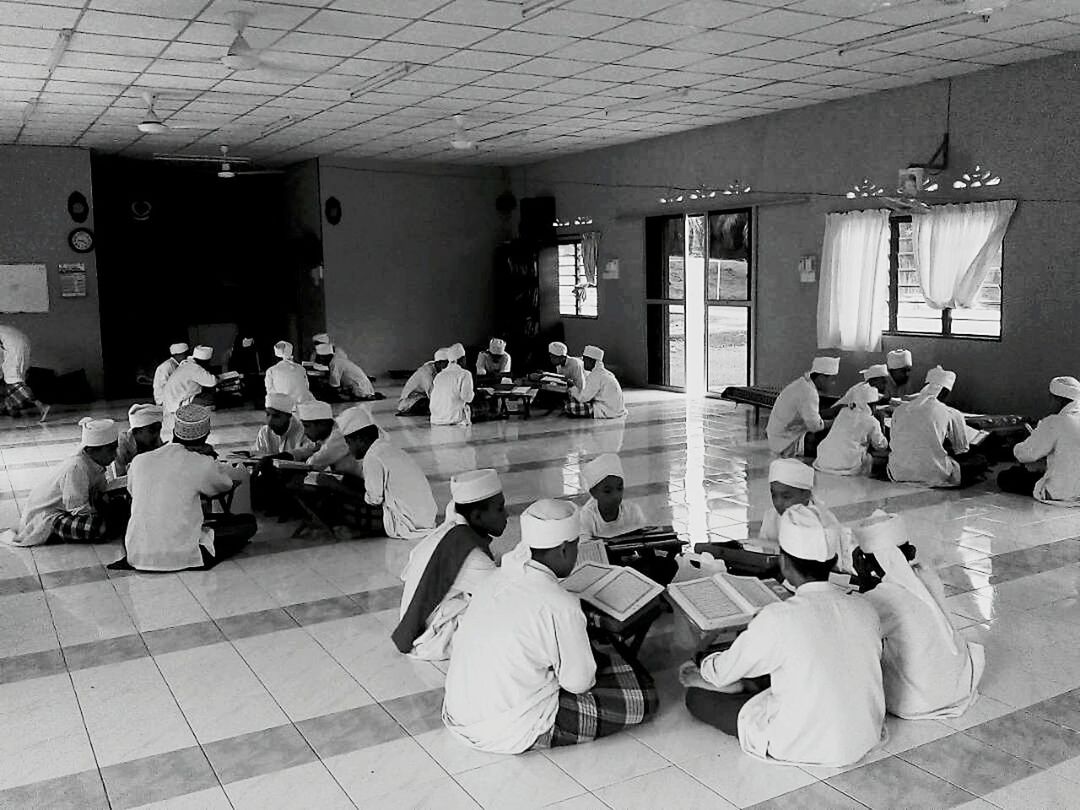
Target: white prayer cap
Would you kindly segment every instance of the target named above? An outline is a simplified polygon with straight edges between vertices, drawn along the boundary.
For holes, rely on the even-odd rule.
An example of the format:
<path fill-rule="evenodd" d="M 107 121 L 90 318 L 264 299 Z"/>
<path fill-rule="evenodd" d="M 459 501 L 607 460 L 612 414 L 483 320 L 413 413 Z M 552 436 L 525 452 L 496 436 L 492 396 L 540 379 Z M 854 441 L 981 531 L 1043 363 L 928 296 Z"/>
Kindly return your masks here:
<path fill-rule="evenodd" d="M 565 343 L 557 341 L 549 343 L 548 349 L 549 354 L 561 357 L 566 357 L 568 353 L 568 348 Z"/>
<path fill-rule="evenodd" d="M 619 457 L 612 453 L 607 453 L 596 458 L 584 465 L 581 470 L 581 477 L 586 490 L 590 490 L 606 478 L 612 476 L 624 478 L 623 468 Z"/>
<path fill-rule="evenodd" d="M 445 348 L 441 348 L 436 351 L 434 355 L 434 359 L 436 362 L 445 361 L 449 362 L 449 349 Z"/>
<path fill-rule="evenodd" d="M 113 419 L 94 419 L 90 417 L 84 417 L 78 423 L 82 429 L 81 447 L 99 447 L 111 444 L 118 440 L 118 428 Z"/>
<path fill-rule="evenodd" d="M 213 354 L 213 350 L 211 346 L 200 345 L 195 347 L 193 353 L 193 357 L 197 360 L 204 360 L 202 361 L 210 360 Z"/>
<path fill-rule="evenodd" d="M 587 345 L 583 351 L 583 356 L 599 362 L 604 360 L 604 350 L 598 347 L 591 345 Z"/>
<path fill-rule="evenodd" d="M 171 355 L 175 355 L 187 353 L 190 347 L 187 343 L 179 342 L 171 345 L 169 350 Z"/>
<path fill-rule="evenodd" d="M 1052 379 L 1049 386 L 1050 393 L 1071 400 L 1080 400 L 1080 381 L 1073 377 L 1067 376 L 1060 376 Z"/>
<path fill-rule="evenodd" d="M 544 499 L 531 504 L 521 515 L 521 528 L 522 542 L 532 549 L 552 549 L 579 538 L 580 526 L 578 511 L 575 505 L 567 501 Z"/>
<path fill-rule="evenodd" d="M 840 360 L 838 357 L 829 357 L 823 356 L 814 358 L 810 373 L 814 373 L 832 376 L 839 374 Z"/>
<path fill-rule="evenodd" d="M 812 490 L 815 482 L 815 474 L 813 468 L 796 459 L 776 459 L 769 465 L 769 483 L 774 482 L 805 490 Z"/>
<path fill-rule="evenodd" d="M 828 535 L 820 520 L 820 515 L 814 507 L 799 504 L 789 507 L 780 518 L 779 527 L 779 542 L 781 549 L 791 556 L 799 559 L 822 562 L 831 559 L 837 553 L 829 541 Z"/>
<path fill-rule="evenodd" d="M 493 496 L 503 491 L 497 471 L 493 469 L 479 469 L 460 474 L 452 477 L 450 483 L 451 498 L 454 504 L 466 504 L 477 503 Z"/>
<path fill-rule="evenodd" d="M 282 393 L 267 393 L 265 400 L 265 408 L 287 413 L 292 413 L 296 407 L 296 403 L 294 399 L 286 394 Z"/>
<path fill-rule="evenodd" d="M 886 357 L 886 365 L 888 369 L 910 368 L 913 364 L 912 353 L 906 349 L 897 349 L 889 352 Z"/>
<path fill-rule="evenodd" d="M 314 400 L 312 401 L 304 402 L 297 405 L 297 415 L 301 421 L 308 421 L 329 420 L 333 419 L 332 408 L 330 404 L 320 401 Z"/>
<path fill-rule="evenodd" d="M 492 338 L 489 343 L 489 352 L 496 355 L 504 353 L 506 346 L 506 341 L 498 338 Z"/>
<path fill-rule="evenodd" d="M 926 377 L 926 381 L 927 385 L 938 386 L 941 388 L 946 388 L 951 391 L 954 387 L 957 375 L 953 372 L 945 370 L 939 365 L 929 371 Z"/>
<path fill-rule="evenodd" d="M 466 356 L 465 348 L 459 343 L 454 343 L 448 350 L 448 359 L 450 362 L 454 362 Z"/>
<path fill-rule="evenodd" d="M 313 343 L 317 344 L 330 343 L 330 336 L 326 333 L 318 333 L 312 337 Z"/>
<path fill-rule="evenodd" d="M 866 554 L 875 554 L 881 549 L 901 546 L 909 541 L 909 536 L 901 516 L 889 514 L 880 509 L 874 511 L 869 517 L 853 525 L 852 530 L 856 541 L 860 549 Z"/>
<path fill-rule="evenodd" d="M 163 419 L 163 411 L 162 407 L 152 404 L 134 404 L 129 408 L 128 415 L 129 426 L 133 429 L 149 426 L 156 423 L 161 423 Z"/>
<path fill-rule="evenodd" d="M 332 356 L 334 353 L 334 349 L 332 345 L 328 343 L 320 343 L 315 345 L 315 354 L 318 356 Z"/>
<path fill-rule="evenodd" d="M 293 355 L 293 345 L 287 341 L 279 341 L 274 346 L 274 355 L 282 359 L 290 359 Z"/>
<path fill-rule="evenodd" d="M 888 367 L 884 364 L 875 364 L 859 372 L 863 377 L 864 381 L 868 382 L 873 379 L 884 378 L 888 378 Z"/>
<path fill-rule="evenodd" d="M 881 397 L 880 393 L 868 383 L 864 382 L 855 385 L 844 395 L 848 403 L 864 404 L 868 406 L 877 403 Z"/>
<path fill-rule="evenodd" d="M 201 405 L 189 404 L 180 408 L 176 413 L 173 434 L 174 438 L 182 440 L 196 440 L 208 436 L 211 430 L 211 413 L 209 409 Z"/>
<path fill-rule="evenodd" d="M 348 409 L 338 416 L 337 423 L 343 435 L 347 436 L 365 428 L 375 424 L 372 416 L 369 410 L 363 406 L 357 405 Z"/>
<path fill-rule="evenodd" d="M 241 339 L 241 346 L 244 348 L 249 348 L 254 345 L 254 338 L 246 337 Z"/>

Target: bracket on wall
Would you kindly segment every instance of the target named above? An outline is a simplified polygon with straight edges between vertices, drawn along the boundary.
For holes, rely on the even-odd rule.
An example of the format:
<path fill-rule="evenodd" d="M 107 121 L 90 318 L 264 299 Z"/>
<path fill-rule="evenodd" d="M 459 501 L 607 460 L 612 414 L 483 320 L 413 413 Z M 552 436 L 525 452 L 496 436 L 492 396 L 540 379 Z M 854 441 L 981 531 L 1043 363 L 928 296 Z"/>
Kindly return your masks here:
<path fill-rule="evenodd" d="M 939 172 L 946 170 L 948 167 L 949 145 L 950 136 L 949 132 L 945 132 L 937 149 L 928 162 L 924 163 L 910 163 L 908 167 L 915 168 L 920 168 L 928 171 Z"/>

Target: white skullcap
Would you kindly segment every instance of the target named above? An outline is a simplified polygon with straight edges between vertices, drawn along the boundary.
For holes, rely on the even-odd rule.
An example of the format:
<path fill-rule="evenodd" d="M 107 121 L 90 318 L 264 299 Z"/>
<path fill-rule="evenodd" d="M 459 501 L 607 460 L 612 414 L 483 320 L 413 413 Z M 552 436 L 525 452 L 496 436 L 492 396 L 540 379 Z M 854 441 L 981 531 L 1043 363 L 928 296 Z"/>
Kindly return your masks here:
<path fill-rule="evenodd" d="M 436 351 L 434 355 L 434 359 L 436 362 L 445 361 L 449 362 L 449 350 L 446 348 L 441 348 Z"/>
<path fill-rule="evenodd" d="M 450 362 L 454 362 L 466 356 L 465 348 L 460 343 L 456 343 L 448 348 L 448 359 Z"/>
<path fill-rule="evenodd" d="M 175 355 L 187 353 L 189 350 L 189 344 L 182 342 L 178 343 L 175 343 L 171 345 L 169 350 L 171 355 Z"/>
<path fill-rule="evenodd" d="M 578 511 L 575 505 L 567 501 L 544 499 L 531 504 L 521 516 L 521 528 L 522 542 L 532 549 L 552 549 L 579 538 L 580 526 Z"/>
<path fill-rule="evenodd" d="M 854 385 L 845 395 L 846 403 L 855 403 L 869 406 L 878 402 L 881 397 L 880 393 L 872 386 L 868 383 L 865 382 Z"/>
<path fill-rule="evenodd" d="M 152 404 L 134 404 L 129 408 L 128 415 L 129 426 L 133 429 L 150 426 L 156 423 L 161 423 L 163 419 L 163 411 L 162 407 Z"/>
<path fill-rule="evenodd" d="M 779 544 L 782 550 L 791 556 L 803 560 L 823 562 L 836 556 L 836 550 L 832 548 L 827 533 L 822 525 L 818 511 L 814 507 L 799 504 L 789 507 L 780 518 L 779 527 Z"/>
<path fill-rule="evenodd" d="M 489 352 L 493 354 L 501 354 L 505 351 L 506 345 L 506 341 L 498 338 L 492 338 L 489 343 Z"/>
<path fill-rule="evenodd" d="M 604 350 L 598 347 L 591 345 L 587 345 L 583 351 L 583 356 L 599 362 L 604 360 Z"/>
<path fill-rule="evenodd" d="M 329 343 L 331 342 L 328 333 L 318 333 L 312 337 L 313 343 L 318 344 Z"/>
<path fill-rule="evenodd" d="M 296 403 L 294 399 L 286 394 L 282 393 L 267 393 L 265 400 L 265 408 L 271 409 L 285 413 L 292 413 L 296 407 Z"/>
<path fill-rule="evenodd" d="M 586 490 L 590 490 L 606 478 L 612 476 L 624 478 L 623 468 L 619 457 L 612 453 L 607 453 L 596 458 L 584 465 L 581 470 L 581 477 Z"/>
<path fill-rule="evenodd" d="M 1067 376 L 1060 376 L 1052 379 L 1049 386 L 1050 393 L 1071 400 L 1080 400 L 1080 381 L 1073 377 Z"/>
<path fill-rule="evenodd" d="M 926 378 L 926 384 L 932 386 L 938 386 L 941 388 L 946 388 L 951 391 L 954 387 L 957 375 L 953 372 L 944 370 L 939 364 L 928 372 Z"/>
<path fill-rule="evenodd" d="M 297 405 L 297 416 L 302 421 L 309 421 L 328 420 L 333 419 L 332 408 L 330 404 L 320 401 L 314 400 L 312 401 L 304 402 Z"/>
<path fill-rule="evenodd" d="M 548 349 L 549 354 L 561 357 L 566 357 L 568 353 L 568 348 L 565 343 L 557 341 L 549 343 Z"/>
<path fill-rule="evenodd" d="M 119 432 L 117 425 L 112 419 L 94 419 L 90 417 L 84 417 L 78 422 L 82 429 L 81 442 L 81 447 L 99 447 L 108 445 L 117 441 Z"/>
<path fill-rule="evenodd" d="M 204 406 L 192 403 L 182 407 L 176 412 L 173 433 L 174 439 L 185 440 L 197 440 L 208 436 L 211 431 L 211 411 Z"/>
<path fill-rule="evenodd" d="M 343 435 L 347 436 L 365 428 L 375 424 L 372 416 L 369 410 L 363 406 L 358 405 L 349 408 L 337 417 L 337 423 Z"/>
<path fill-rule="evenodd" d="M 886 357 L 886 365 L 888 369 L 910 368 L 913 364 L 912 353 L 906 349 L 897 349 L 889 352 Z"/>
<path fill-rule="evenodd" d="M 320 343 L 315 345 L 315 354 L 318 356 L 332 356 L 334 353 L 334 349 L 332 345 L 327 343 Z"/>
<path fill-rule="evenodd" d="M 876 554 L 880 549 L 902 546 L 910 540 L 903 520 L 897 515 L 891 515 L 879 509 L 874 511 L 868 518 L 853 525 L 852 529 L 854 537 L 860 549 L 869 554 Z"/>
<path fill-rule="evenodd" d="M 477 503 L 493 496 L 503 491 L 500 479 L 496 470 L 492 469 L 480 469 L 460 474 L 452 477 L 450 483 L 451 498 L 454 504 L 466 504 Z"/>
<path fill-rule="evenodd" d="M 197 360 L 204 360 L 202 361 L 210 360 L 213 354 L 213 350 L 211 346 L 200 345 L 195 347 L 193 353 L 193 357 Z"/>
<path fill-rule="evenodd" d="M 293 345 L 287 341 L 279 341 L 274 346 L 274 353 L 278 358 L 285 359 L 290 359 L 293 355 Z"/>
<path fill-rule="evenodd" d="M 840 359 L 836 357 L 816 357 L 813 361 L 810 372 L 829 376 L 833 376 L 839 374 Z"/>
<path fill-rule="evenodd" d="M 888 367 L 884 364 L 875 364 L 859 372 L 863 377 L 864 381 L 868 382 L 873 379 L 884 378 L 889 378 Z"/>
<path fill-rule="evenodd" d="M 241 346 L 244 348 L 251 348 L 254 344 L 254 338 L 246 337 L 241 339 Z"/>
<path fill-rule="evenodd" d="M 769 483 L 774 482 L 805 490 L 812 490 L 815 482 L 815 474 L 813 468 L 796 459 L 776 459 L 769 466 Z"/>

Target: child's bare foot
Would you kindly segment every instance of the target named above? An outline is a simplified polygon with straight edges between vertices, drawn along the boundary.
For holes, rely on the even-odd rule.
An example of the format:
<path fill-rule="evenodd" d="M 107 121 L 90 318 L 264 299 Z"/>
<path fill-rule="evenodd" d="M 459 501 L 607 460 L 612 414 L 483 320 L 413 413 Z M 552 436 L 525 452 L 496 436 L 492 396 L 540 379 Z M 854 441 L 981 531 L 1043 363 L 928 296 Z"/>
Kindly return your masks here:
<path fill-rule="evenodd" d="M 40 413 L 39 424 L 45 423 L 47 419 L 49 413 L 51 409 L 51 406 L 40 403 L 38 403 L 38 408 Z"/>

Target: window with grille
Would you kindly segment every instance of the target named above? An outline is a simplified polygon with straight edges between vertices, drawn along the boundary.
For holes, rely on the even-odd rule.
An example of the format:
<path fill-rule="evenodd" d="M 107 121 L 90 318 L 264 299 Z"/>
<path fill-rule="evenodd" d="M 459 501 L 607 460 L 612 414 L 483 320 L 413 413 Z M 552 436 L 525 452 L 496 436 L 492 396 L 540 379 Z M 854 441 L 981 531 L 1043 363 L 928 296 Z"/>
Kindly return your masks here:
<path fill-rule="evenodd" d="M 590 317 L 595 318 L 598 314 L 598 298 L 596 285 L 587 281 L 584 270 L 581 245 L 580 241 L 559 243 L 558 248 L 558 283 L 560 316 Z"/>
<path fill-rule="evenodd" d="M 927 304 L 918 279 L 910 217 L 896 217 L 891 220 L 890 275 L 887 297 L 889 316 L 889 331 L 896 333 L 956 337 L 1001 338 L 1001 296 L 1002 274 L 1000 266 L 992 269 L 982 287 L 977 304 L 971 308 L 948 308 L 938 311 Z"/>

